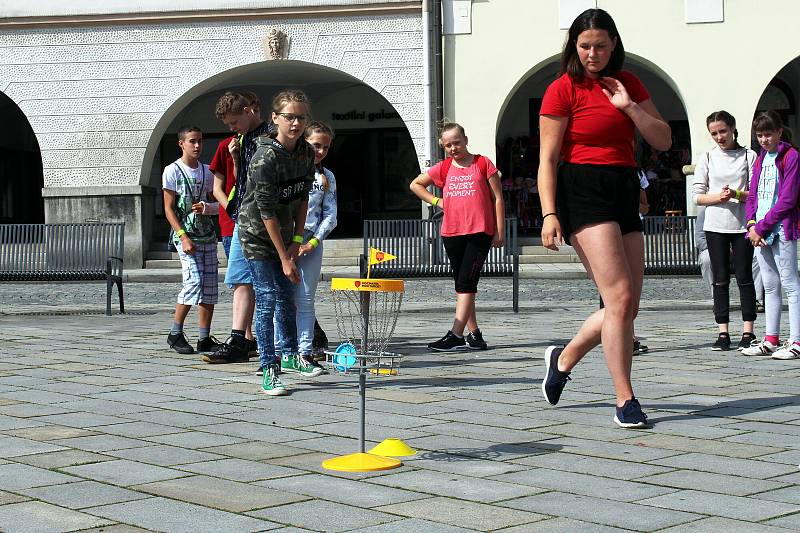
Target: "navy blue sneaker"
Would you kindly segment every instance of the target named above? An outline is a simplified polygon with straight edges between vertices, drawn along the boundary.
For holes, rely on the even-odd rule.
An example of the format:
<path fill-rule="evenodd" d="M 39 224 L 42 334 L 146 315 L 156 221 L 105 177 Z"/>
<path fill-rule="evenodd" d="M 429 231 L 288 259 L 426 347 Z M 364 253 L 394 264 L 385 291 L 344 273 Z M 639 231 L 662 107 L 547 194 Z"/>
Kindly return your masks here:
<path fill-rule="evenodd" d="M 647 417 L 643 412 L 640 404 L 636 398 L 632 398 L 624 403 L 622 407 L 617 407 L 614 421 L 620 428 L 644 428 L 648 427 Z"/>
<path fill-rule="evenodd" d="M 546 366 L 546 371 L 545 376 L 542 382 L 542 390 L 544 398 L 552 405 L 556 405 L 568 380 L 572 380 L 569 376 L 569 372 L 563 372 L 559 371 L 557 365 L 558 359 L 564 348 L 559 346 L 550 346 L 546 349 L 544 357 Z"/>

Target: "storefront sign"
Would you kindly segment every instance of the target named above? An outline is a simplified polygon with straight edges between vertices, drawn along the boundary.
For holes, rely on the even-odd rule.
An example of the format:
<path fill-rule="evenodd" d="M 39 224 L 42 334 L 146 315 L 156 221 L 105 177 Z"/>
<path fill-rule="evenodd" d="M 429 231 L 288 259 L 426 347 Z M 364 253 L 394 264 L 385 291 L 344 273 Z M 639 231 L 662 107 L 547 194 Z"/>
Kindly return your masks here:
<path fill-rule="evenodd" d="M 393 111 L 387 111 L 383 108 L 378 112 L 373 112 L 359 111 L 354 109 L 344 113 L 331 113 L 331 119 L 335 121 L 345 121 L 368 120 L 369 122 L 373 122 L 377 120 L 396 120 L 401 118 L 397 112 Z"/>

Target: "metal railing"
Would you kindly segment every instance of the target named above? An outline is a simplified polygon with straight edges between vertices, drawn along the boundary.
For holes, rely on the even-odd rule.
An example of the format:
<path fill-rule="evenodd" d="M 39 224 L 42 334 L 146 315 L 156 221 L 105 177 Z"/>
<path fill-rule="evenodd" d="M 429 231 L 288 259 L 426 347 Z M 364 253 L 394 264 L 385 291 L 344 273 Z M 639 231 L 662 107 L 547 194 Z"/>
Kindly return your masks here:
<path fill-rule="evenodd" d="M 698 252 L 695 246 L 695 230 L 696 216 L 646 216 L 643 221 L 643 227 L 645 250 L 645 274 L 656 275 L 693 275 L 700 274 L 700 268 L 697 260 Z"/>
<path fill-rule="evenodd" d="M 124 223 L 69 223 L 65 224 L 0 224 L 0 281 L 107 281 L 107 314 L 111 314 L 111 294 L 113 286 L 117 284 L 120 304 L 120 311 L 124 313 L 124 305 L 122 283 L 124 245 Z"/>
<path fill-rule="evenodd" d="M 441 219 L 426 220 L 418 219 L 415 220 L 364 220 L 364 253 L 361 258 L 362 266 L 362 278 L 366 273 L 365 258 L 369 256 L 369 248 L 373 247 L 396 256 L 396 260 L 371 266 L 371 276 L 380 278 L 397 277 L 451 277 L 452 272 L 440 233 Z M 512 277 L 513 289 L 513 310 L 518 313 L 519 273 L 519 251 L 516 218 L 507 218 L 505 226 L 505 242 L 502 248 L 491 248 L 480 275 L 487 277 Z"/>

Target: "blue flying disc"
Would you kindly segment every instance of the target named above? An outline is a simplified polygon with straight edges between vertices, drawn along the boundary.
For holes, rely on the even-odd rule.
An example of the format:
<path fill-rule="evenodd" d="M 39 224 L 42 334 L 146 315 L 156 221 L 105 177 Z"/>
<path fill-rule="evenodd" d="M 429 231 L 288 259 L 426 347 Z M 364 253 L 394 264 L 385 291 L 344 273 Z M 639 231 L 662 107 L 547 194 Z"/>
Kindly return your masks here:
<path fill-rule="evenodd" d="M 336 370 L 340 372 L 344 372 L 356 364 L 356 357 L 354 356 L 357 352 L 356 348 L 352 343 L 346 342 L 339 345 L 336 349 L 332 361 Z"/>

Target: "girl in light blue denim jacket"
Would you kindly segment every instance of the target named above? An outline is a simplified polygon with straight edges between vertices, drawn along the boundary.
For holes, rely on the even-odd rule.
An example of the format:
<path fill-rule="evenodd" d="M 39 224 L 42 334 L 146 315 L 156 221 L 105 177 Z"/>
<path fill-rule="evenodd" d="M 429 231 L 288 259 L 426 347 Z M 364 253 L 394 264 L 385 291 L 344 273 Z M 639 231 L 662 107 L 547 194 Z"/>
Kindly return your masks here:
<path fill-rule="evenodd" d="M 298 353 L 302 356 L 311 357 L 314 335 L 315 313 L 314 303 L 317 286 L 320 277 L 323 253 L 323 242 L 337 225 L 337 195 L 336 181 L 333 173 L 321 165 L 329 150 L 334 137 L 332 129 L 322 122 L 314 121 L 305 130 L 306 141 L 314 147 L 316 172 L 310 193 L 305 228 L 304 242 L 299 248 L 299 258 L 297 264 L 300 270 L 301 279 L 296 288 L 295 297 L 297 310 L 296 321 L 298 344 Z"/>

